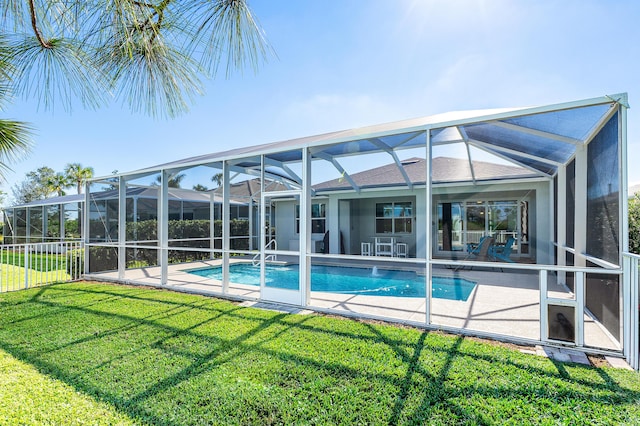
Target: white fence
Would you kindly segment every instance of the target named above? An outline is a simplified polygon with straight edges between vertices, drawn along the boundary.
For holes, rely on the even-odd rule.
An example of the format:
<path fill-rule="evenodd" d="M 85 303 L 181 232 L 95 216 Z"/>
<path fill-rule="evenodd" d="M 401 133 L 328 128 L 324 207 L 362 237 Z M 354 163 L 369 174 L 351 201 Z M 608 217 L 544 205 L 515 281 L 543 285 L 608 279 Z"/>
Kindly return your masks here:
<path fill-rule="evenodd" d="M 66 282 L 78 279 L 83 273 L 83 243 L 78 241 L 71 242 L 43 243 L 16 244 L 12 245 L 0 245 L 0 292 L 5 292 L 35 287 L 58 282 Z"/>

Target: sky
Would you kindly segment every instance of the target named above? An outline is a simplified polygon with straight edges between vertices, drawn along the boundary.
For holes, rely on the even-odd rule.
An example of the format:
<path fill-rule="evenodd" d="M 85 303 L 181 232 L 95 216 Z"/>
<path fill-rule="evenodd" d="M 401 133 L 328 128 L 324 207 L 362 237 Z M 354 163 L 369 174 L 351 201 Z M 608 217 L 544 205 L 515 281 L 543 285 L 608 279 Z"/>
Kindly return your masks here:
<path fill-rule="evenodd" d="M 27 158 L 12 164 L 0 189 L 9 195 L 6 205 L 11 203 L 11 188 L 25 179 L 25 174 L 44 165 L 61 172 L 69 162 L 94 167 L 96 177 L 131 171 L 193 156 L 357 127 L 460 110 L 538 106 L 625 92 L 629 94 L 628 132 L 629 184 L 640 183 L 640 88 L 640 2 L 629 0 L 530 1 L 522 0 L 288 0 L 248 0 L 275 53 L 256 73 L 250 70 L 205 81 L 206 93 L 194 99 L 187 113 L 175 119 L 160 119 L 133 112 L 118 100 L 99 110 L 46 110 L 35 100 L 18 99 L 0 112 L 1 117 L 28 122 L 35 128 L 34 147 Z"/>

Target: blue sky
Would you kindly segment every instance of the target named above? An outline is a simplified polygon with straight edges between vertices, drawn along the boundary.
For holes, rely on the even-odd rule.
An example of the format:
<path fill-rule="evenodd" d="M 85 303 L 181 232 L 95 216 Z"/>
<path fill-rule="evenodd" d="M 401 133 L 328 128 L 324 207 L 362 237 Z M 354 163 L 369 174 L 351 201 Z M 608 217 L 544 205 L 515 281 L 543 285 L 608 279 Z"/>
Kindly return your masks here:
<path fill-rule="evenodd" d="M 115 170 L 125 172 L 196 155 L 356 127 L 457 110 L 545 105 L 628 91 L 631 108 L 628 115 L 629 183 L 640 182 L 640 167 L 635 166 L 640 157 L 640 101 L 640 1 L 561 1 L 489 0 L 483 1 L 377 0 L 250 0 L 250 4 L 276 53 L 256 74 L 249 70 L 226 79 L 222 76 L 206 82 L 207 93 L 195 99 L 188 114 L 170 121 L 132 113 L 118 102 L 94 112 L 75 107 L 71 113 L 58 109 L 46 112 L 34 101 L 19 100 L 2 111 L 2 117 L 30 122 L 36 129 L 35 146 L 28 158 L 13 165 L 0 189 L 11 195 L 11 187 L 24 179 L 25 173 L 45 165 L 61 172 L 66 164 L 74 161 L 94 168 L 97 176 L 107 176 Z"/>

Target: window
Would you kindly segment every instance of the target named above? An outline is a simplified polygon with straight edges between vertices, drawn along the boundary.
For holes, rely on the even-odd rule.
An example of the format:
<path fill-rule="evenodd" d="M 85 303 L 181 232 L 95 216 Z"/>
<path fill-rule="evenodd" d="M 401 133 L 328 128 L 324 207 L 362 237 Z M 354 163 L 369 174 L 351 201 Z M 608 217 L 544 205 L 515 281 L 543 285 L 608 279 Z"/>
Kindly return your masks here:
<path fill-rule="evenodd" d="M 323 203 L 314 203 L 311 207 L 311 214 L 312 218 L 311 227 L 311 232 L 315 234 L 324 234 L 326 229 L 326 205 Z M 296 204 L 296 218 L 295 223 L 296 229 L 296 233 L 300 234 L 300 206 Z"/>
<path fill-rule="evenodd" d="M 438 251 L 463 251 L 468 243 L 478 243 L 483 236 L 489 235 L 495 238 L 497 243 L 504 243 L 511 237 L 517 238 L 519 248 L 522 243 L 528 242 L 528 202 L 513 200 L 498 200 L 494 201 L 474 201 L 443 203 L 439 203 L 437 207 L 438 221 Z"/>
<path fill-rule="evenodd" d="M 389 202 L 387 203 L 376 203 L 376 233 L 411 233 L 413 216 L 412 211 L 412 202 Z"/>

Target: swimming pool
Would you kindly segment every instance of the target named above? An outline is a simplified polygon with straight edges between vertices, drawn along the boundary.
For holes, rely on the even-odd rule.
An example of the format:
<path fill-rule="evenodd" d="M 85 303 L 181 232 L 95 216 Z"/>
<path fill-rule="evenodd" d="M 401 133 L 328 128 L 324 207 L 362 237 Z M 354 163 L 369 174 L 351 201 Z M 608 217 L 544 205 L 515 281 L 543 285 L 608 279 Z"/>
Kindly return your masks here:
<path fill-rule="evenodd" d="M 311 291 L 380 296 L 417 297 L 426 297 L 425 278 L 412 271 L 405 271 L 352 267 L 313 265 L 311 271 Z M 432 297 L 460 301 L 466 301 L 477 283 L 465 279 L 454 277 L 441 277 L 433 276 L 432 281 Z M 298 289 L 299 270 L 297 265 L 266 265 L 266 286 L 293 289 Z M 230 264 L 230 282 L 256 286 L 260 286 L 260 268 L 249 264 Z M 222 280 L 222 267 L 209 267 L 189 270 L 187 272 L 200 276 L 217 280 Z"/>

